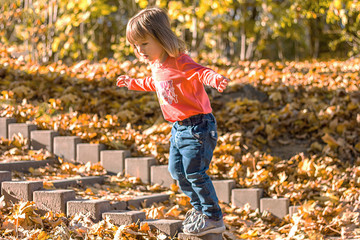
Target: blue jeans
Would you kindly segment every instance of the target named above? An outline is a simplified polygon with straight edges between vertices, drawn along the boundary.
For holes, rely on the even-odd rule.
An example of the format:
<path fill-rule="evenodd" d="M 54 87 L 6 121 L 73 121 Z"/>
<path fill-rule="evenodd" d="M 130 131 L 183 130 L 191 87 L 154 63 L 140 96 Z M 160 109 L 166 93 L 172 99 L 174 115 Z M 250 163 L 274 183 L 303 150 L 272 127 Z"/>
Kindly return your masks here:
<path fill-rule="evenodd" d="M 169 158 L 169 171 L 172 177 L 178 181 L 180 188 L 186 195 L 190 197 L 190 201 L 192 205 L 196 210 L 201 211 L 212 219 L 218 220 L 222 218 L 222 213 L 214 187 L 210 178 L 206 172 L 212 159 L 217 140 L 217 130 L 216 121 L 212 113 L 207 114 L 202 114 L 193 116 L 182 121 L 178 121 L 174 123 L 171 132 Z"/>

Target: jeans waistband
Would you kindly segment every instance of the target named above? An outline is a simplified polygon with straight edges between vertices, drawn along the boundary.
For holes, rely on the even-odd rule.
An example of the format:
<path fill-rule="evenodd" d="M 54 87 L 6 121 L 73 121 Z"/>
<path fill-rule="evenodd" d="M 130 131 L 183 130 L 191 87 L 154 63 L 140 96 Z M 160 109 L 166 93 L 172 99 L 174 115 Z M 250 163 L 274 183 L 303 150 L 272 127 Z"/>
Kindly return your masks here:
<path fill-rule="evenodd" d="M 181 121 L 177 121 L 178 124 L 180 125 L 191 126 L 196 125 L 200 123 L 205 119 L 210 119 L 208 120 L 214 119 L 214 117 L 212 113 L 207 113 L 209 114 L 200 114 L 192 116 Z"/>

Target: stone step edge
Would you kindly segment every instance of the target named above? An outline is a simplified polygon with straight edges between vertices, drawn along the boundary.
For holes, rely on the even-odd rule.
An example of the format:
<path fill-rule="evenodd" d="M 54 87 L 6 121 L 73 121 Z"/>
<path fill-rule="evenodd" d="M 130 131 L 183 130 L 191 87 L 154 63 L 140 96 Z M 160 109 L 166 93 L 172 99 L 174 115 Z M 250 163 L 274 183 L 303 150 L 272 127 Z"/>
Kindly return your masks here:
<path fill-rule="evenodd" d="M 105 175 L 102 175 L 98 176 L 86 176 L 78 178 L 57 179 L 55 180 L 45 180 L 45 182 L 47 182 L 51 184 L 57 189 L 65 188 L 80 185 L 92 185 L 97 183 L 99 184 L 103 183 L 106 177 Z"/>
<path fill-rule="evenodd" d="M 22 160 L 10 162 L 0 162 L 0 171 L 14 171 L 25 172 L 29 172 L 29 168 L 36 168 L 43 167 L 47 165 L 51 165 L 57 163 L 59 163 L 57 159 L 58 158 L 48 158 L 50 159 L 40 160 Z"/>

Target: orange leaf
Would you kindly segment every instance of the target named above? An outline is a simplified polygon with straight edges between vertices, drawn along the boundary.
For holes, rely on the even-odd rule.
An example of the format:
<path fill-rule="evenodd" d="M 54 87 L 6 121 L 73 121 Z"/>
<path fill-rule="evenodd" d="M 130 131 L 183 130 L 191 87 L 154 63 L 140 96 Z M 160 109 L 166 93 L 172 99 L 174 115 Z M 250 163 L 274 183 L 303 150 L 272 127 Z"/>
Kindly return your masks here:
<path fill-rule="evenodd" d="M 94 195 L 93 191 L 89 188 L 88 187 L 85 191 L 86 194 L 90 195 Z"/>
<path fill-rule="evenodd" d="M 179 188 L 179 186 L 175 184 L 171 184 L 170 187 L 171 191 L 176 192 L 178 192 Z"/>
<path fill-rule="evenodd" d="M 180 206 L 176 205 L 174 206 L 169 210 L 166 212 L 165 216 L 178 217 L 180 215 L 181 211 L 180 209 L 179 211 L 179 207 Z"/>
<path fill-rule="evenodd" d="M 140 228 L 140 231 L 144 231 L 145 232 L 150 230 L 150 228 L 148 224 L 149 223 L 147 223 L 143 224 Z"/>

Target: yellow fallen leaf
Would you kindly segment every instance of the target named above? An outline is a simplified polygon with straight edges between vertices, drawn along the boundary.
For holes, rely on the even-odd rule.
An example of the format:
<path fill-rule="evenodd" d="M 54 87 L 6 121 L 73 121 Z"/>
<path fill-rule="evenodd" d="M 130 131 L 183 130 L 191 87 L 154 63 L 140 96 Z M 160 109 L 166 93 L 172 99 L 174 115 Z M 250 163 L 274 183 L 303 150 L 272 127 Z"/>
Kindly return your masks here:
<path fill-rule="evenodd" d="M 241 118 L 241 123 L 246 123 L 251 121 L 255 121 L 260 119 L 260 117 L 258 113 L 259 112 L 252 112 L 254 113 L 249 113 L 251 114 L 247 113 L 242 115 Z"/>
<path fill-rule="evenodd" d="M 46 232 L 44 231 L 42 231 L 37 237 L 38 240 L 44 240 L 48 239 L 48 236 Z"/>
<path fill-rule="evenodd" d="M 352 111 L 358 108 L 358 105 L 356 103 L 352 102 L 350 102 L 347 106 L 347 110 L 350 111 Z"/>
<path fill-rule="evenodd" d="M 55 187 L 52 182 L 48 181 L 44 181 L 43 183 L 43 187 L 46 189 L 55 189 Z"/>
<path fill-rule="evenodd" d="M 305 159 L 299 163 L 298 166 L 298 173 L 303 175 L 314 176 L 315 172 L 315 165 L 313 161 L 314 160 L 307 159 Z"/>
<path fill-rule="evenodd" d="M 181 211 L 180 209 L 179 211 L 179 205 L 176 205 L 174 206 L 165 213 L 165 216 L 178 217 L 180 215 Z"/>
<path fill-rule="evenodd" d="M 265 145 L 267 142 L 268 141 L 261 136 L 259 134 L 255 139 L 260 143 Z"/>
<path fill-rule="evenodd" d="M 149 190 L 153 192 L 160 191 L 161 189 L 161 185 L 156 183 L 157 184 L 155 184 L 151 186 L 150 186 Z"/>
<path fill-rule="evenodd" d="M 240 234 L 240 238 L 245 239 L 249 239 L 253 237 L 257 237 L 259 234 L 257 230 L 249 230 L 248 232 L 241 235 Z"/>
<path fill-rule="evenodd" d="M 343 134 L 346 129 L 346 124 L 340 123 L 342 124 L 338 124 L 336 127 L 336 132 L 341 135 L 342 134 Z"/>
<path fill-rule="evenodd" d="M 170 187 L 171 191 L 176 192 L 178 192 L 179 188 L 179 186 L 178 185 L 173 183 L 173 184 L 170 185 Z"/>
<path fill-rule="evenodd" d="M 312 149 L 310 150 L 316 151 L 320 151 L 324 148 L 323 147 L 319 142 L 316 142 L 312 143 L 310 147 Z"/>
<path fill-rule="evenodd" d="M 339 146 L 339 144 L 332 136 L 327 133 L 322 137 L 322 140 L 330 146 L 330 148 L 335 149 Z"/>
<path fill-rule="evenodd" d="M 88 187 L 85 191 L 86 194 L 90 195 L 94 195 L 93 191 L 89 188 Z"/>
<path fill-rule="evenodd" d="M 190 204 L 190 198 L 184 194 L 183 194 L 178 197 L 177 198 L 177 203 L 182 206 L 186 206 Z"/>
<path fill-rule="evenodd" d="M 324 195 L 327 197 L 333 202 L 336 203 L 339 201 L 339 197 L 338 197 L 335 195 L 331 193 L 328 193 L 328 192 Z"/>
<path fill-rule="evenodd" d="M 242 167 L 240 163 L 235 163 L 233 167 L 230 169 L 229 174 L 228 172 L 230 178 L 235 179 L 237 179 L 239 177 L 241 169 L 242 169 Z"/>
<path fill-rule="evenodd" d="M 140 228 L 140 231 L 144 231 L 145 232 L 150 230 L 150 228 L 148 224 L 149 223 L 147 223 L 143 224 Z"/>

